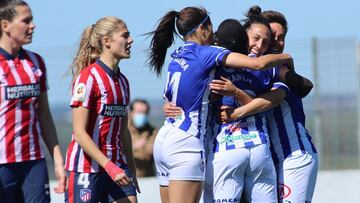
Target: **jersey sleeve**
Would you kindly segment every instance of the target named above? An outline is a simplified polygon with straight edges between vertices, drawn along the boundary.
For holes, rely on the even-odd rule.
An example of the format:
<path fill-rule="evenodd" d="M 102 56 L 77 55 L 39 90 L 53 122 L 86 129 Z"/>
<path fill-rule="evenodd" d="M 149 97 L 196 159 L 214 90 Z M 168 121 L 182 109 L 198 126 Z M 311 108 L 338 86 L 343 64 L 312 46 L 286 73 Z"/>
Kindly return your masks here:
<path fill-rule="evenodd" d="M 41 75 L 40 80 L 40 91 L 43 92 L 48 90 L 49 88 L 47 80 L 47 72 L 45 63 L 43 59 L 40 55 L 36 54 L 35 55 L 39 62 L 39 67 L 43 74 Z"/>
<path fill-rule="evenodd" d="M 91 106 L 91 102 L 94 102 L 94 98 L 98 95 L 98 91 L 97 91 L 94 78 L 90 73 L 90 72 L 83 70 L 77 77 L 73 84 L 72 93 L 72 95 L 70 105 L 72 108 L 76 107 L 80 107 L 90 108 Z"/>
<path fill-rule="evenodd" d="M 274 68 L 267 70 L 270 71 L 272 76 L 273 84 L 271 88 L 272 89 L 283 89 L 285 92 L 287 96 L 290 92 L 290 89 L 286 84 L 281 81 L 280 82 L 279 73 L 279 67 L 274 67 Z"/>
<path fill-rule="evenodd" d="M 201 61 L 202 61 L 205 68 L 207 69 L 211 69 L 216 67 L 222 65 L 222 61 L 224 57 L 230 53 L 230 52 L 228 49 L 216 46 L 210 46 L 205 49 L 204 48 L 200 54 Z"/>

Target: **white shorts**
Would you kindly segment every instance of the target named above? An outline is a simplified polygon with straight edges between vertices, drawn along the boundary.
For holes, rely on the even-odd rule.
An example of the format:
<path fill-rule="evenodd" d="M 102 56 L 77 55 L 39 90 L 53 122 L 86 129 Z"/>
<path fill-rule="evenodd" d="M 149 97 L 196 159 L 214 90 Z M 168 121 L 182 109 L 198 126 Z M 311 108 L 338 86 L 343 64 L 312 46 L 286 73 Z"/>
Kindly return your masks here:
<path fill-rule="evenodd" d="M 285 203 L 289 202 L 294 203 L 310 203 L 312 199 L 315 187 L 317 177 L 318 167 L 318 158 L 317 154 L 311 154 L 307 153 L 293 156 L 287 158 L 282 162 L 279 163 L 276 167 L 278 183 L 279 201 Z"/>
<path fill-rule="evenodd" d="M 205 167 L 204 148 L 203 140 L 197 138 L 169 124 L 167 124 L 160 128 L 155 140 L 153 154 L 156 167 L 158 180 L 160 185 L 165 186 L 169 186 L 169 180 L 185 180 L 204 181 L 205 176 L 204 171 Z"/>
<path fill-rule="evenodd" d="M 240 202 L 241 195 L 243 191 L 248 202 L 257 203 L 273 203 L 271 202 L 277 203 L 276 175 L 268 144 L 263 144 L 247 148 L 238 148 L 231 150 L 214 153 L 210 153 L 207 163 L 204 196 L 204 203 L 223 202 Z"/>

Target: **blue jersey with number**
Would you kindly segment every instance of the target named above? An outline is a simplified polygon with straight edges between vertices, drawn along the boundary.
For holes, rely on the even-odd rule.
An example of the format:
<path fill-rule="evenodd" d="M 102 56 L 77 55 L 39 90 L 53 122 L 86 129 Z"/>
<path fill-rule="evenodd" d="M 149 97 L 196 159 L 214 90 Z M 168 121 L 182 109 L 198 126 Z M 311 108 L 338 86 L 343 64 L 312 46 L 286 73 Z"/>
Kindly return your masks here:
<path fill-rule="evenodd" d="M 164 92 L 164 99 L 175 104 L 183 109 L 183 115 L 173 118 L 169 118 L 165 121 L 192 135 L 200 138 L 206 134 L 206 121 L 208 112 L 209 90 L 208 84 L 213 79 L 216 67 L 218 67 L 222 62 L 223 57 L 230 53 L 230 51 L 224 48 L 213 46 L 205 46 L 192 42 L 187 42 L 171 54 L 172 59 L 168 68 L 167 81 Z"/>
<path fill-rule="evenodd" d="M 239 119 L 235 121 L 220 125 L 217 130 L 216 136 L 214 140 L 214 151 L 216 152 L 229 150 L 237 148 L 248 147 L 260 144 L 264 144 L 268 142 L 268 133 L 266 120 L 263 113 L 260 113 Z M 254 98 L 273 89 L 282 88 L 288 93 L 289 89 L 285 84 L 276 79 L 275 69 L 270 69 L 261 71 L 257 70 L 243 69 L 241 70 L 225 69 L 221 74 L 231 80 L 235 86 L 244 91 Z M 233 97 L 225 96 L 222 100 L 222 105 L 234 108 L 241 106 Z"/>

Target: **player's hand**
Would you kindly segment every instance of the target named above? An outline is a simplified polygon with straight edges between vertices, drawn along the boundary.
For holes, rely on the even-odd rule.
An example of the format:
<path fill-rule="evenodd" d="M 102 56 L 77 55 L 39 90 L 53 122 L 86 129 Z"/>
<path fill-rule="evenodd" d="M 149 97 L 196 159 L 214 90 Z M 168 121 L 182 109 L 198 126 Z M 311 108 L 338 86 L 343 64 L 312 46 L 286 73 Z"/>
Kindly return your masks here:
<path fill-rule="evenodd" d="M 120 186 L 128 186 L 131 182 L 132 184 L 132 179 L 130 179 L 125 172 L 124 170 L 122 173 L 120 173 L 116 174 L 113 180 L 114 182 Z"/>
<path fill-rule="evenodd" d="M 127 175 L 124 170 L 117 166 L 110 160 L 108 160 L 104 167 L 106 171 L 111 178 L 114 182 L 121 186 L 126 186 L 132 182 L 132 181 Z"/>
<path fill-rule="evenodd" d="M 209 84 L 211 92 L 217 94 L 227 96 L 234 96 L 236 92 L 236 88 L 237 89 L 232 82 L 228 79 L 222 76 L 220 80 L 211 80 L 213 81 Z"/>
<path fill-rule="evenodd" d="M 56 178 L 58 182 L 57 181 L 57 186 L 53 189 L 56 193 L 60 194 L 64 192 L 65 192 L 66 186 L 66 177 L 65 170 L 63 164 L 56 164 L 54 168 Z"/>
<path fill-rule="evenodd" d="M 290 60 L 288 63 L 284 64 L 289 70 L 295 70 L 294 66 L 294 62 L 292 57 L 291 57 L 289 54 Z"/>
<path fill-rule="evenodd" d="M 166 102 L 163 106 L 163 108 L 162 108 L 165 115 L 165 117 L 169 117 L 174 118 L 183 114 L 183 112 L 181 107 L 177 107 L 173 102 Z"/>

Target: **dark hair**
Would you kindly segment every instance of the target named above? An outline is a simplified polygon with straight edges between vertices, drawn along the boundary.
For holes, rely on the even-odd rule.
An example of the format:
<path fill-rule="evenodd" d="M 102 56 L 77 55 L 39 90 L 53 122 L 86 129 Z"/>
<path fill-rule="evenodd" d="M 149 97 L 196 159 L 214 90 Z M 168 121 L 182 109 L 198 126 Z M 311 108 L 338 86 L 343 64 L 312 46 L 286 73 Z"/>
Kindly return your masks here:
<path fill-rule="evenodd" d="M 146 113 L 148 114 L 150 110 L 150 106 L 148 102 L 146 101 L 148 100 L 140 99 L 137 99 L 133 100 L 130 104 L 130 111 L 133 111 L 135 103 L 142 103 L 146 105 L 147 109 Z"/>
<path fill-rule="evenodd" d="M 233 52 L 236 52 L 241 53 L 247 55 L 248 53 L 248 37 L 246 33 L 245 29 L 238 20 L 232 19 L 225 19 L 219 26 L 216 33 L 216 37 L 217 45 L 220 46 L 224 47 L 228 49 Z"/>
<path fill-rule="evenodd" d="M 248 17 L 244 20 L 244 26 L 245 30 L 248 30 L 252 24 L 262 24 L 269 28 L 270 32 L 271 30 L 271 28 L 269 23 L 262 14 L 261 9 L 259 6 L 252 6 L 248 11 L 246 15 L 244 16 Z"/>
<path fill-rule="evenodd" d="M 21 0 L 1 0 L 0 3 L 0 23 L 3 19 L 4 20 L 12 21 L 14 17 L 17 13 L 16 12 L 16 6 L 27 6 L 29 5 L 25 2 Z M 2 31 L 0 28 L 0 38 L 2 35 Z"/>
<path fill-rule="evenodd" d="M 174 33 L 177 35 L 181 35 L 185 38 L 192 34 L 193 29 L 195 29 L 201 24 L 207 25 L 211 22 L 209 17 L 205 22 L 201 22 L 208 16 L 207 12 L 204 8 L 190 7 L 186 7 L 179 12 L 175 11 L 170 11 L 163 16 L 159 21 L 157 26 L 155 30 L 151 32 L 147 33 L 147 35 L 152 36 L 151 42 L 149 48 L 149 56 L 147 60 L 151 70 L 155 71 L 159 76 L 161 73 L 163 64 L 166 56 L 167 50 L 174 42 L 175 38 Z M 175 25 L 178 31 L 178 33 L 176 32 Z"/>
<path fill-rule="evenodd" d="M 285 17 L 282 13 L 278 12 L 279 11 L 267 10 L 269 11 L 264 11 L 262 12 L 262 16 L 270 23 L 278 23 L 284 28 L 285 34 L 285 36 L 288 30 L 288 25 L 287 21 Z"/>

